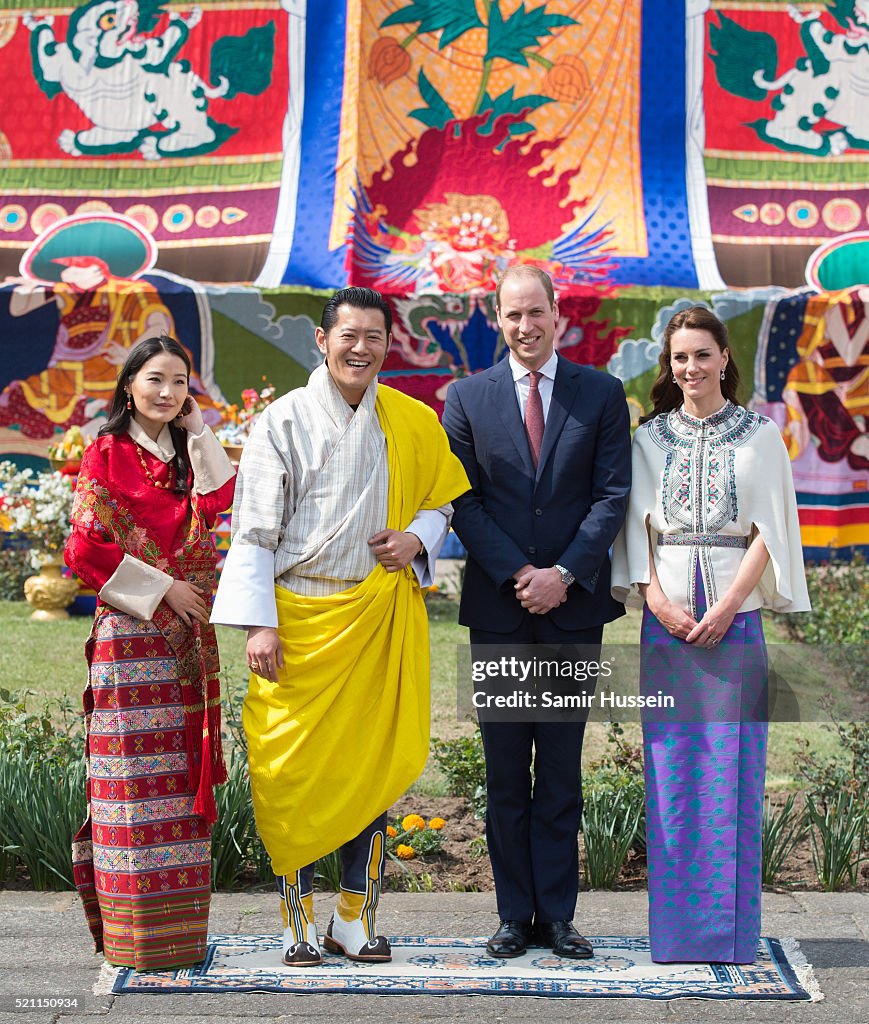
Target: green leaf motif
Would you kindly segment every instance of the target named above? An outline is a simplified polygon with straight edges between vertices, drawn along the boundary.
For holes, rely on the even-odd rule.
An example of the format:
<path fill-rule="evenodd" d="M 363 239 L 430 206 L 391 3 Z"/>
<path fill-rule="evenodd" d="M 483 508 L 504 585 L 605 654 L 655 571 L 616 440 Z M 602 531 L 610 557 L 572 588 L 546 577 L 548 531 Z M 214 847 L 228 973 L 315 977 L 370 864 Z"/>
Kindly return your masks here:
<path fill-rule="evenodd" d="M 553 28 L 578 24 L 577 20 L 565 15 L 546 13 L 546 3 L 527 11 L 523 2 L 505 22 L 501 14 L 498 0 L 493 1 L 490 11 L 488 41 L 488 48 L 485 57 L 486 61 L 501 58 L 526 67 L 528 62 L 522 50 L 537 48 L 541 39 L 553 34 Z"/>
<path fill-rule="evenodd" d="M 416 0 L 407 6 L 388 16 L 381 24 L 381 29 L 393 25 L 419 22 L 418 33 L 442 32 L 438 49 L 442 49 L 471 29 L 484 27 L 477 14 L 475 0 Z"/>
<path fill-rule="evenodd" d="M 494 129 L 496 119 L 505 114 L 513 114 L 536 109 L 547 103 L 552 102 L 552 98 L 537 94 L 515 97 L 513 85 L 509 89 L 493 100 L 487 94 L 480 112 L 491 111 L 489 118 L 478 128 L 478 135 L 490 135 Z M 509 129 L 511 134 L 521 134 L 533 129 L 532 125 L 520 130 L 518 124 L 513 124 Z M 528 125 L 528 121 L 521 124 Z"/>
<path fill-rule="evenodd" d="M 455 119 L 455 115 L 447 103 L 421 69 L 418 78 L 418 85 L 420 93 L 427 106 L 410 112 L 409 116 L 418 120 L 429 127 L 441 129 L 450 121 Z"/>

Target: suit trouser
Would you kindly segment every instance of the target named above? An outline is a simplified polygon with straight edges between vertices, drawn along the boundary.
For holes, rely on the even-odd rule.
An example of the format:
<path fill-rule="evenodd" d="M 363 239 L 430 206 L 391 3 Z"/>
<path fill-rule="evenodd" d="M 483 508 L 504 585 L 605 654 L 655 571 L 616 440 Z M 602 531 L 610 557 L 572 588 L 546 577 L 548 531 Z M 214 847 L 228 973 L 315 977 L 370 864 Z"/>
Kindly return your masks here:
<path fill-rule="evenodd" d="M 383 878 L 387 816 L 385 812 L 355 837 L 340 847 L 342 869 L 337 910 L 344 920 L 361 919 L 369 940 L 375 936 L 374 922 Z M 285 931 L 285 940 L 291 944 L 305 939 L 308 925 L 313 923 L 313 887 L 316 865 L 310 864 L 291 875 L 276 876 Z"/>
<path fill-rule="evenodd" d="M 486 768 L 487 798 L 487 843 L 494 876 L 499 917 L 504 920 L 545 923 L 573 919 L 578 889 L 578 839 L 582 809 L 581 772 L 580 764 L 585 721 L 480 721 Z M 546 617 L 525 613 L 519 630 L 508 635 L 470 629 L 471 645 L 497 646 L 538 644 L 600 646 L 603 626 L 573 631 L 561 630 Z M 593 692 L 595 679 L 582 686 Z"/>

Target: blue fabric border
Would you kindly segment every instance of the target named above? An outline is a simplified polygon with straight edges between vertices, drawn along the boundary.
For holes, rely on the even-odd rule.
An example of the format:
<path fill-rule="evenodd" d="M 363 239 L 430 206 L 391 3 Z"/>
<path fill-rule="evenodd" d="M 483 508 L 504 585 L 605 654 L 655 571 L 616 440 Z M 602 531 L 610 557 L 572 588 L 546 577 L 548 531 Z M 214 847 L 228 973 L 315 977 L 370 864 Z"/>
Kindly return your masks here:
<path fill-rule="evenodd" d="M 337 163 L 344 85 L 346 26 L 346 0 L 307 0 L 305 54 L 305 94 L 301 142 L 301 161 L 296 206 L 296 220 L 289 259 L 281 283 L 330 289 L 346 285 L 345 250 L 343 246 L 332 252 L 328 245 L 333 212 L 333 193 Z"/>
<path fill-rule="evenodd" d="M 643 0 L 641 36 L 640 151 L 644 211 L 649 253 L 648 257 L 619 259 L 612 277 L 614 284 L 698 288 L 698 282 L 692 248 L 686 184 L 686 33 L 685 4 L 664 0 Z"/>

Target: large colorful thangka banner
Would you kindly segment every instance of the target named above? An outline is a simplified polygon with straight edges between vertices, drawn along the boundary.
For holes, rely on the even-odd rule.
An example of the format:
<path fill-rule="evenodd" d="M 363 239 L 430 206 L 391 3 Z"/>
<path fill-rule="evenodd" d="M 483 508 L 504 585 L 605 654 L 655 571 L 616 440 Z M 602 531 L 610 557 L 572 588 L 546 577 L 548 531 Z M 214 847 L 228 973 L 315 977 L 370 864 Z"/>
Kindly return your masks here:
<path fill-rule="evenodd" d="M 0 271 L 15 275 L 23 252 L 43 232 L 63 217 L 97 211 L 123 214 L 140 223 L 159 244 L 162 268 L 199 279 L 250 280 L 261 270 L 277 217 L 283 161 L 282 128 L 290 94 L 287 19 L 275 2 L 204 0 L 196 6 L 148 0 L 95 0 L 77 4 L 54 0 L 35 4 L 12 0 L 0 15 Z"/>
<path fill-rule="evenodd" d="M 869 145 L 869 6 L 866 0 L 833 0 L 795 5 L 783 0 L 712 0 L 708 13 L 704 75 L 705 133 L 705 166 L 711 231 L 719 267 L 726 282 L 744 287 L 763 282 L 794 285 L 804 278 L 805 268 L 814 248 L 869 229 L 869 177 L 866 158 Z"/>
<path fill-rule="evenodd" d="M 623 380 L 635 419 L 647 402 L 666 318 L 687 302 L 704 301 L 727 320 L 751 401 L 778 421 L 794 462 L 806 547 L 813 557 L 869 544 L 869 240 L 869 0 L 831 0 L 792 7 L 781 0 L 249 0 L 6 0 L 0 20 L 0 453 L 35 460 L 70 425 L 97 430 L 120 363 L 142 333 L 171 329 L 188 345 L 196 370 L 193 386 L 208 416 L 266 377 L 280 389 L 298 385 L 318 359 L 312 333 L 324 292 L 349 283 L 373 285 L 390 296 L 396 327 L 384 378 L 439 410 L 454 378 L 486 368 L 504 354 L 493 307 L 496 277 L 513 263 L 534 263 L 552 274 L 561 296 L 557 344 L 566 358 L 613 372 Z"/>
<path fill-rule="evenodd" d="M 319 61 L 306 78 L 305 107 L 318 110 L 316 121 L 303 123 L 299 206 L 282 281 L 325 287 L 344 277 L 401 295 L 454 294 L 492 290 L 497 273 L 512 263 L 531 260 L 549 269 L 561 287 L 670 284 L 692 287 L 701 282 L 695 265 L 686 179 L 685 115 L 686 19 L 660 16 L 664 6 L 635 0 L 551 0 L 538 4 L 426 0 L 329 0 L 308 6 L 308 39 L 317 38 Z"/>

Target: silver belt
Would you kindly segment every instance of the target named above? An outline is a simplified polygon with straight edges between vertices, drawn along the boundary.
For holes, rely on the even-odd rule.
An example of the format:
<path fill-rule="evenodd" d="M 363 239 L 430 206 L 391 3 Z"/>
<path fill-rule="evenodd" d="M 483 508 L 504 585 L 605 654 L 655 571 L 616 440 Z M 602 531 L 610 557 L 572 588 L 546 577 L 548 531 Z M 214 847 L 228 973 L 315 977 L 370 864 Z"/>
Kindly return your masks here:
<path fill-rule="evenodd" d="M 681 533 L 677 534 L 657 534 L 657 546 L 698 546 L 746 549 L 749 545 L 749 537 L 732 535 L 696 533 Z"/>

